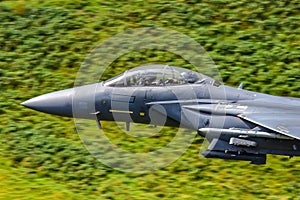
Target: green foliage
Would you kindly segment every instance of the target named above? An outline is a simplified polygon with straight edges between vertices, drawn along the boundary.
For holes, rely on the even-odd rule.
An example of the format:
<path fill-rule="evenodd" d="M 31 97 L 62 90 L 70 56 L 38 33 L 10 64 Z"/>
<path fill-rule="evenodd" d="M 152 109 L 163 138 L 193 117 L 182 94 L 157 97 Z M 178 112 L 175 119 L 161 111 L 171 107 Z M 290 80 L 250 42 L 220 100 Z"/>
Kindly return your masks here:
<path fill-rule="evenodd" d="M 1 156 L 0 181 L 0 199 L 44 199 L 52 198 L 61 199 L 151 199 L 257 199 L 299 199 L 300 190 L 299 177 L 299 158 L 288 159 L 270 156 L 267 166 L 252 166 L 245 162 L 201 159 L 198 155 L 203 139 L 197 138 L 188 150 L 179 160 L 162 170 L 153 173 L 143 174 L 123 173 L 102 165 L 89 154 L 80 141 L 70 119 L 43 114 L 23 108 L 20 103 L 25 100 L 44 93 L 72 87 L 76 73 L 84 59 L 97 45 L 109 37 L 128 29 L 157 26 L 178 31 L 194 39 L 206 49 L 218 67 L 225 84 L 236 86 L 243 81 L 246 89 L 277 95 L 300 97 L 299 75 L 300 7 L 298 1 L 242 0 L 237 2 L 224 0 L 154 1 L 105 1 L 57 0 L 7 1 L 0 1 L 0 86 L 1 90 L 0 103 L 0 151 Z M 162 51 L 143 50 L 127 53 L 113 62 L 110 70 L 105 72 L 103 79 L 109 78 L 138 65 L 148 63 L 163 63 L 191 68 L 192 65 L 180 57 L 171 53 Z M 125 149 L 140 152 L 152 151 L 169 142 L 174 135 L 172 129 L 167 129 L 161 135 L 148 139 L 129 138 L 112 123 L 105 123 L 104 126 L 113 142 Z M 49 190 L 48 195 L 39 190 Z M 34 191 L 31 197 L 29 192 Z"/>

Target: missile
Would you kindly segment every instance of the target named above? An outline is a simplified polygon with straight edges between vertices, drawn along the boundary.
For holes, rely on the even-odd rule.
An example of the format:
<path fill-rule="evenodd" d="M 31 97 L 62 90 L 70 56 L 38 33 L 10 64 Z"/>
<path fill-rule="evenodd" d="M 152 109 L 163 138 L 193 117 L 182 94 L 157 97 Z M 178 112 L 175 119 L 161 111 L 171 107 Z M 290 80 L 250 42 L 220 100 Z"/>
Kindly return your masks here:
<path fill-rule="evenodd" d="M 209 128 L 200 128 L 199 130 L 201 133 L 208 134 L 220 135 L 223 134 L 235 136 L 244 137 L 259 137 L 264 138 L 279 139 L 292 140 L 293 138 L 286 136 L 274 133 L 270 133 L 261 131 L 248 130 L 231 128 L 232 129 L 227 129 Z"/>

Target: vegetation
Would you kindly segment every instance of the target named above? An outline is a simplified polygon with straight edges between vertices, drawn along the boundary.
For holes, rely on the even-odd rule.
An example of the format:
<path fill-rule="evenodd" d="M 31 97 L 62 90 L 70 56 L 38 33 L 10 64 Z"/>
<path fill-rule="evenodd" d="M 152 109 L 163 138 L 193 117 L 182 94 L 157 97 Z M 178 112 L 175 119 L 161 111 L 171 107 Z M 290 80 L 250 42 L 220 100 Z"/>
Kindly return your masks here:
<path fill-rule="evenodd" d="M 237 2 L 226 0 L 153 1 L 146 2 L 137 0 L 132 2 L 114 1 L 104 2 L 97 0 L 90 2 L 78 0 L 47 0 L 10 1 L 6 0 L 0 2 L 0 87 L 2 92 L 0 98 L 0 199 L 123 199 L 127 198 L 136 199 L 241 199 L 299 199 L 300 189 L 299 176 L 300 158 L 294 158 L 290 160 L 283 157 L 269 156 L 268 164 L 264 166 L 253 166 L 245 162 L 203 159 L 199 158 L 199 149 L 203 140 L 198 136 L 191 146 L 181 158 L 164 169 L 152 173 L 138 174 L 121 172 L 103 165 L 88 153 L 78 137 L 71 119 L 48 115 L 23 108 L 20 103 L 35 96 L 53 91 L 72 87 L 77 71 L 86 56 L 100 43 L 112 36 L 125 30 L 141 27 L 162 27 L 180 32 L 194 39 L 206 49 L 219 68 L 223 81 L 227 84 L 236 86 L 242 81 L 246 89 L 278 95 L 300 97 L 300 69 L 299 65 L 300 55 L 300 4 L 295 0 L 287 1 L 255 0 L 251 1 L 241 0 Z M 113 63 L 111 72 L 107 72 L 106 77 L 111 77 L 130 67 L 134 67 L 148 62 L 164 63 L 187 67 L 193 67 L 181 58 L 168 52 L 143 50 L 124 55 Z M 152 150 L 173 138 L 172 129 L 168 129 L 159 137 L 151 138 L 147 146 L 147 140 L 131 140 L 113 123 L 106 122 L 104 126 L 112 139 L 119 145 L 138 151 Z"/>

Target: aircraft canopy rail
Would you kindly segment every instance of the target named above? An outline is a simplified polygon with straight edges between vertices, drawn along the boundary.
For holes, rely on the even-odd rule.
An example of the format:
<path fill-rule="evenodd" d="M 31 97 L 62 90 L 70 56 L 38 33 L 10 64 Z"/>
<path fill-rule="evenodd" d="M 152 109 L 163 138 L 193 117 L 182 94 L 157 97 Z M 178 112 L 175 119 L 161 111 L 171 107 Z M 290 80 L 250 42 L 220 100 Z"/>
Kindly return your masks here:
<path fill-rule="evenodd" d="M 125 71 L 124 73 L 109 80 L 104 82 L 104 86 L 115 87 L 121 87 L 154 86 L 169 86 L 189 84 L 208 84 L 213 85 L 217 87 L 221 85 L 218 81 L 199 73 L 186 69 L 172 66 L 164 65 L 146 65 Z"/>

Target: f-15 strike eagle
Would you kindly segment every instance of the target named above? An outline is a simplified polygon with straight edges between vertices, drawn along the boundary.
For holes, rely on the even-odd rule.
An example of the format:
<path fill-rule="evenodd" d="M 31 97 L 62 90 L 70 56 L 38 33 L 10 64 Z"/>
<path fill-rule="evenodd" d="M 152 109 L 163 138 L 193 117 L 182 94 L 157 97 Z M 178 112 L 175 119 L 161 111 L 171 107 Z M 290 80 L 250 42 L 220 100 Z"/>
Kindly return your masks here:
<path fill-rule="evenodd" d="M 242 86 L 235 88 L 224 85 L 214 79 L 199 73 L 189 70 L 173 66 L 159 65 L 145 65 L 127 71 L 115 77 L 103 82 L 73 88 L 54 92 L 42 95 L 23 102 L 23 106 L 39 111 L 62 116 L 89 119 L 96 119 L 97 123 L 101 129 L 101 120 L 114 120 L 126 122 L 129 129 L 129 122 L 187 128 L 198 132 L 201 136 L 206 137 L 210 143 L 207 150 L 202 153 L 206 158 L 216 158 L 251 161 L 252 164 L 266 164 L 266 154 L 290 156 L 300 156 L 300 99 L 296 98 L 281 97 L 244 90 Z M 151 112 L 154 112 L 164 120 L 151 119 Z"/>

